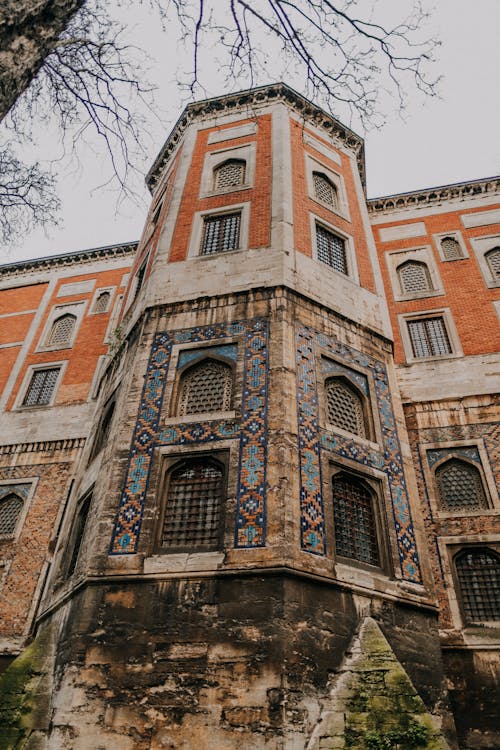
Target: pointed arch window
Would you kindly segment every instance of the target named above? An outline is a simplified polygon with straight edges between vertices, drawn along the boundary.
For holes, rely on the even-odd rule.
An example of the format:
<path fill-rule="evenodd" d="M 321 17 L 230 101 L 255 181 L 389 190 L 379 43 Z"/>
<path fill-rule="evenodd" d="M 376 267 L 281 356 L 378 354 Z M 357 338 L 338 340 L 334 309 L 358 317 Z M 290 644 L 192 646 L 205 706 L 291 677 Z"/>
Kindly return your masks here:
<path fill-rule="evenodd" d="M 494 281 L 500 281 L 500 246 L 497 246 L 485 253 L 485 258 Z"/>
<path fill-rule="evenodd" d="M 467 549 L 458 553 L 455 558 L 455 567 L 464 617 L 467 624 L 471 624 L 495 620 L 500 620 L 500 558 L 493 550 L 486 548 Z"/>
<path fill-rule="evenodd" d="M 479 469 L 471 463 L 456 458 L 452 458 L 439 466 L 435 473 L 439 504 L 442 509 L 452 511 L 463 510 L 468 511 L 488 509 L 488 503 Z"/>
<path fill-rule="evenodd" d="M 227 411 L 231 408 L 233 385 L 233 371 L 230 365 L 220 361 L 211 359 L 206 359 L 194 365 L 184 372 L 180 381 L 179 395 L 177 413 L 181 416 L 192 414 Z"/>
<path fill-rule="evenodd" d="M 108 402 L 105 407 L 103 415 L 97 431 L 96 437 L 91 452 L 90 460 L 92 460 L 102 451 L 106 444 L 109 436 L 115 408 L 115 397 L 112 397 Z"/>
<path fill-rule="evenodd" d="M 23 507 L 23 500 L 15 493 L 10 493 L 0 501 L 0 536 L 5 535 L 12 535 L 14 534 L 18 519 Z"/>
<path fill-rule="evenodd" d="M 409 260 L 397 267 L 397 270 L 402 294 L 418 294 L 433 291 L 432 283 L 429 271 L 427 265 L 420 261 Z"/>
<path fill-rule="evenodd" d="M 463 254 L 461 246 L 457 239 L 451 236 L 445 236 L 440 241 L 441 249 L 445 260 L 463 259 Z"/>
<path fill-rule="evenodd" d="M 327 380 L 325 385 L 326 389 L 327 411 L 328 421 L 335 426 L 360 437 L 367 438 L 368 434 L 364 409 L 364 397 L 345 378 L 334 377 Z"/>
<path fill-rule="evenodd" d="M 245 160 L 237 159 L 229 159 L 216 167 L 214 171 L 214 190 L 219 191 L 223 191 L 240 186 L 245 185 L 246 168 L 246 164 Z"/>
<path fill-rule="evenodd" d="M 314 171 L 313 174 L 313 185 L 315 197 L 322 202 L 327 204 L 334 209 L 338 209 L 338 192 L 337 188 L 331 180 L 322 172 Z"/>
<path fill-rule="evenodd" d="M 216 460 L 205 458 L 194 458 L 174 467 L 168 480 L 167 491 L 160 544 L 163 549 L 214 550 L 220 547 L 222 530 L 222 509 L 225 474 L 223 466 Z"/>
<path fill-rule="evenodd" d="M 362 480 L 343 472 L 334 475 L 332 482 L 335 535 L 335 549 L 337 555 L 372 565 L 380 565 L 377 537 L 374 506 L 375 499 L 373 491 Z"/>
<path fill-rule="evenodd" d="M 68 313 L 57 318 L 54 322 L 51 329 L 48 341 L 48 346 L 67 346 L 71 341 L 72 336 L 77 319 L 75 315 Z"/>
<path fill-rule="evenodd" d="M 104 291 L 99 293 L 95 301 L 93 311 L 95 313 L 104 313 L 108 310 L 111 298 L 111 293 L 108 291 Z"/>
<path fill-rule="evenodd" d="M 70 577 L 75 571 L 78 561 L 87 524 L 92 498 L 92 494 L 90 494 L 85 497 L 80 506 L 73 528 L 71 536 L 72 545 L 71 548 L 71 555 L 67 570 L 67 577 Z"/>

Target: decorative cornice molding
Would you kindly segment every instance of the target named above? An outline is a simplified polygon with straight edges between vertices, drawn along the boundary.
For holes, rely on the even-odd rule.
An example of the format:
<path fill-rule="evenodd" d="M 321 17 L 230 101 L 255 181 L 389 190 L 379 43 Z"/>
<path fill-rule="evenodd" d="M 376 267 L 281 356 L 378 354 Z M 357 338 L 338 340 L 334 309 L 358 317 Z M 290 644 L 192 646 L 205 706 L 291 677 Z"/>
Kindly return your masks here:
<path fill-rule="evenodd" d="M 21 453 L 56 452 L 57 451 L 70 451 L 78 448 L 82 448 L 85 444 L 86 438 L 81 437 L 79 438 L 72 438 L 60 440 L 34 442 L 30 443 L 25 443 L 11 444 L 0 446 L 0 455 L 5 455 Z"/>
<path fill-rule="evenodd" d="M 369 199 L 367 202 L 369 213 L 389 213 L 396 210 L 412 209 L 434 205 L 444 202 L 455 201 L 460 201 L 478 196 L 500 194 L 500 177 L 496 176 L 480 180 L 476 180 L 435 187 L 419 191 L 403 193 Z"/>
<path fill-rule="evenodd" d="M 328 135 L 339 140 L 356 155 L 363 185 L 365 184 L 364 140 L 359 136 L 330 115 L 284 83 L 277 83 L 188 104 L 177 121 L 146 177 L 146 184 L 152 193 L 163 168 L 179 143 L 187 127 L 196 119 L 210 115 L 226 115 L 240 108 L 251 108 L 283 101 L 302 117 L 313 125 L 327 131 Z"/>
<path fill-rule="evenodd" d="M 53 256 L 49 256 L 11 263 L 0 266 L 0 278 L 5 278 L 48 270 L 57 267 L 65 267 L 77 264 L 84 264 L 112 258 L 126 257 L 134 255 L 136 251 L 138 243 L 133 242 L 79 251 Z"/>

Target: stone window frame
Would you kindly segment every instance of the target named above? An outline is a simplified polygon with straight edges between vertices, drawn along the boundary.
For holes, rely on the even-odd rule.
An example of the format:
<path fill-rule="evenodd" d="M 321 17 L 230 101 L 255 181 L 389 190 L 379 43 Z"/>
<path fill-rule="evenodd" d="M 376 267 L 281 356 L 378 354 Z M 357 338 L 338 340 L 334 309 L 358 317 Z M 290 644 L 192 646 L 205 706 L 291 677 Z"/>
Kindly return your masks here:
<path fill-rule="evenodd" d="M 480 440 L 461 440 L 455 441 L 421 443 L 419 447 L 421 464 L 432 514 L 435 518 L 444 518 L 466 516 L 497 516 L 500 510 L 500 499 L 497 492 L 495 480 L 484 443 Z M 437 487 L 435 477 L 435 469 L 451 458 L 466 460 L 459 452 L 459 448 L 474 448 L 478 451 L 480 459 L 480 465 L 472 461 L 469 461 L 480 470 L 481 477 L 485 494 L 490 507 L 481 511 L 464 509 L 456 511 L 445 510 L 440 507 Z M 427 452 L 433 450 L 442 450 L 449 449 L 450 453 L 444 458 L 436 462 L 432 468 L 428 465 Z"/>
<path fill-rule="evenodd" d="M 102 453 L 106 446 L 106 439 L 109 438 L 110 432 L 116 413 L 117 394 L 118 387 L 106 400 L 102 408 L 101 414 L 94 433 L 90 441 L 90 449 L 88 463 L 89 465 L 97 459 Z M 112 410 L 111 418 L 108 424 L 104 426 L 105 419 L 109 414 L 110 410 Z M 103 425 L 105 428 L 103 431 Z"/>
<path fill-rule="evenodd" d="M 489 251 L 498 246 L 500 247 L 500 234 L 496 233 L 496 234 L 472 238 L 470 240 L 475 256 L 486 285 L 489 288 L 496 288 L 500 287 L 500 279 L 494 279 L 488 262 L 485 257 L 485 256 Z"/>
<path fill-rule="evenodd" d="M 319 413 L 320 423 L 330 432 L 336 433 L 372 449 L 379 450 L 383 442 L 380 421 L 376 416 L 374 412 L 377 402 L 373 376 L 370 370 L 365 370 L 350 363 L 348 368 L 362 375 L 366 378 L 368 386 L 368 395 L 365 395 L 348 375 L 340 372 L 337 376 L 333 373 L 325 373 L 322 369 L 322 359 L 326 359 L 346 367 L 345 363 L 333 356 L 329 351 L 318 348 L 316 356 L 316 370 L 318 374 L 318 381 L 323 385 L 319 390 Z M 326 382 L 333 377 L 344 377 L 363 399 L 363 410 L 365 417 L 365 425 L 368 429 L 370 437 L 366 438 L 349 432 L 330 423 L 328 417 Z"/>
<path fill-rule="evenodd" d="M 306 152 L 305 157 L 306 180 L 308 197 L 316 203 L 332 213 L 351 223 L 351 217 L 349 211 L 346 188 L 343 175 L 330 166 L 327 166 L 319 159 Z M 315 192 L 313 174 L 315 172 L 323 173 L 333 184 L 337 191 L 337 208 L 317 197 Z"/>
<path fill-rule="evenodd" d="M 496 638 L 500 638 L 500 621 L 485 621 L 479 624 L 473 624 L 467 623 L 463 613 L 460 588 L 456 573 L 454 560 L 459 553 L 473 548 L 480 549 L 488 548 L 500 555 L 500 534 L 488 534 L 474 535 L 466 533 L 462 535 L 450 536 L 436 536 L 436 542 L 442 566 L 445 592 L 447 597 L 454 629 L 463 631 L 466 645 L 472 646 L 491 645 L 492 633 L 496 633 Z"/>
<path fill-rule="evenodd" d="M 455 230 L 451 230 L 446 232 L 434 233 L 431 235 L 440 259 L 443 262 L 456 262 L 456 261 L 469 259 L 470 256 L 461 231 Z M 441 241 L 446 237 L 450 237 L 456 240 L 460 246 L 462 253 L 462 258 L 445 258 L 441 245 Z"/>
<path fill-rule="evenodd" d="M 168 407 L 167 415 L 162 421 L 162 425 L 168 426 L 174 424 L 184 424 L 196 422 L 232 419 L 236 418 L 241 398 L 243 383 L 243 371 L 244 365 L 240 351 L 241 343 L 233 337 L 225 337 L 209 342 L 189 342 L 173 345 L 168 373 L 167 373 L 164 402 Z M 215 359 L 231 366 L 233 371 L 232 409 L 225 411 L 189 414 L 180 417 L 176 413 L 182 375 L 186 370 L 202 361 L 204 359 Z M 182 367 L 178 369 L 178 360 L 181 352 L 196 349 L 210 352 L 213 348 L 214 354 L 200 354 L 199 358 L 187 363 Z M 236 362 L 225 357 L 216 354 L 215 349 L 228 344 L 232 344 L 238 347 Z"/>
<path fill-rule="evenodd" d="M 192 227 L 187 256 L 189 260 L 207 261 L 221 258 L 236 253 L 248 251 L 249 242 L 250 202 L 243 202 L 207 210 L 196 212 L 193 219 Z M 205 219 L 214 216 L 222 216 L 235 213 L 240 213 L 239 240 L 239 247 L 235 249 L 217 253 L 202 254 L 201 249 Z"/>
<path fill-rule="evenodd" d="M 57 360 L 30 365 L 26 370 L 14 404 L 14 410 L 27 410 L 51 408 L 55 403 L 57 394 L 61 385 L 68 364 L 68 360 Z M 50 369 L 59 369 L 58 375 L 52 392 L 50 401 L 45 404 L 26 405 L 23 403 L 26 396 L 35 371 L 47 370 Z"/>
<path fill-rule="evenodd" d="M 80 325 L 84 315 L 88 300 L 81 300 L 69 303 L 59 304 L 52 307 L 44 325 L 35 352 L 41 352 L 57 351 L 72 348 L 77 337 Z M 76 319 L 70 337 L 65 344 L 49 344 L 50 337 L 56 320 L 67 314 L 72 314 Z"/>
<path fill-rule="evenodd" d="M 400 314 L 397 316 L 406 362 L 409 364 L 458 358 L 463 356 L 463 352 L 458 334 L 450 308 L 435 308 L 422 311 Z M 445 354 L 422 357 L 416 357 L 413 353 L 413 348 L 407 323 L 412 320 L 427 319 L 429 318 L 442 318 L 451 348 L 451 352 Z"/>
<path fill-rule="evenodd" d="M 114 300 L 115 296 L 116 286 L 107 286 L 105 287 L 100 287 L 96 289 L 93 295 L 89 309 L 88 316 L 108 314 L 114 305 Z M 110 294 L 109 302 L 105 310 L 101 311 L 96 311 L 95 308 L 98 299 L 101 294 L 107 292 Z"/>
<path fill-rule="evenodd" d="M 144 257 L 137 270 L 134 274 L 128 291 L 126 305 L 124 312 L 128 312 L 136 303 L 140 293 L 145 289 L 145 277 L 146 275 L 150 257 L 149 250 Z"/>
<path fill-rule="evenodd" d="M 252 142 L 226 148 L 221 148 L 207 152 L 205 156 L 201 177 L 199 197 L 202 198 L 223 195 L 254 188 L 255 178 L 256 146 L 256 142 Z M 233 159 L 238 160 L 245 161 L 245 179 L 244 183 L 222 189 L 214 189 L 214 180 L 215 170 L 225 162 Z"/>
<path fill-rule="evenodd" d="M 385 254 L 385 258 L 394 298 L 396 302 L 430 297 L 443 296 L 445 291 L 435 258 L 431 246 L 425 245 L 391 251 Z M 403 293 L 401 287 L 398 268 L 408 261 L 413 261 L 425 264 L 429 273 L 432 289 L 426 290 L 422 292 L 417 292 Z"/>
<path fill-rule="evenodd" d="M 91 484 L 85 491 L 80 493 L 73 507 L 74 509 L 69 526 L 67 537 L 68 543 L 64 546 L 60 569 L 60 574 L 61 582 L 71 581 L 78 572 L 79 563 L 81 563 L 85 537 L 89 528 L 89 518 L 94 501 L 95 485 Z M 82 531 L 80 537 L 78 533 L 78 522 L 85 506 L 88 502 L 88 506 Z M 78 543 L 78 549 L 75 557 L 75 550 Z"/>
<path fill-rule="evenodd" d="M 359 275 L 356 256 L 354 248 L 354 241 L 352 236 L 314 213 L 310 211 L 310 226 L 311 232 L 312 254 L 313 259 L 323 267 L 331 272 L 339 275 L 344 279 L 348 279 L 359 286 Z M 317 242 L 317 225 L 321 226 L 326 230 L 339 237 L 344 240 L 345 253 L 348 273 L 345 274 L 322 262 L 318 257 Z"/>
<path fill-rule="evenodd" d="M 399 577 L 398 572 L 399 565 L 395 535 L 391 534 L 388 520 L 392 511 L 390 507 L 390 490 L 387 477 L 384 472 L 370 466 L 362 466 L 353 460 L 334 457 L 330 455 L 326 458 L 325 465 L 326 471 L 323 472 L 323 484 L 325 503 L 327 554 L 333 561 L 337 578 L 344 581 L 374 588 L 374 582 L 379 582 L 382 587 L 387 587 L 387 579 Z M 373 502 L 373 512 L 380 564 L 374 565 L 337 555 L 335 549 L 335 535 L 333 489 L 333 477 L 340 473 L 344 473 L 364 482 L 372 494 Z"/>
<path fill-rule="evenodd" d="M 103 341 L 104 344 L 109 344 L 111 340 L 113 334 L 117 328 L 118 319 L 123 302 L 124 296 L 124 292 L 117 294 L 114 300 L 110 315 L 108 324 Z"/>
<path fill-rule="evenodd" d="M 19 477 L 11 479 L 0 479 L 0 487 L 14 487 L 20 484 L 29 484 L 31 485 L 26 498 L 23 502 L 23 506 L 18 516 L 13 534 L 0 534 L 0 544 L 5 541 L 16 542 L 19 538 L 35 493 L 39 477 Z"/>

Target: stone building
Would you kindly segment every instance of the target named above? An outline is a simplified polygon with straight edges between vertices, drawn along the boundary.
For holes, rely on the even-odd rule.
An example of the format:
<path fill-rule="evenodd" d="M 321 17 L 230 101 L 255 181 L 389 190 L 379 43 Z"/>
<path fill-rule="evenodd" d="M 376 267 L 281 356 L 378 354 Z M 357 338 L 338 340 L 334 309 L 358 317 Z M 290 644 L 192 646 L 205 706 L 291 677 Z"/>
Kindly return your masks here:
<path fill-rule="evenodd" d="M 146 178 L 153 198 L 140 242 L 0 267 L 1 424 L 0 467 L 0 642 L 6 670 L 1 678 L 0 747 L 144 750 L 166 748 L 302 750 L 404 748 L 492 750 L 500 746 L 496 709 L 500 606 L 499 509 L 500 180 L 489 179 L 369 200 L 365 196 L 363 140 L 281 83 L 187 106 Z"/>

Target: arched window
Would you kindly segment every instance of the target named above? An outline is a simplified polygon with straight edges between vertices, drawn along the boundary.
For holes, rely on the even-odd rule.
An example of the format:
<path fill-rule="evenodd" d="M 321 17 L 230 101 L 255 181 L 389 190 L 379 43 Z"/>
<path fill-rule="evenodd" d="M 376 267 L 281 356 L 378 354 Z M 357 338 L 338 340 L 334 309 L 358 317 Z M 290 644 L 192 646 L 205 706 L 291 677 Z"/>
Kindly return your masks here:
<path fill-rule="evenodd" d="M 367 437 L 366 421 L 363 406 L 363 398 L 354 387 L 349 384 L 344 378 L 336 378 L 331 378 L 326 381 L 327 409 L 328 421 L 333 425 L 356 435 L 363 437 Z"/>
<path fill-rule="evenodd" d="M 74 573 L 78 560 L 81 548 L 86 526 L 92 498 L 90 493 L 83 501 L 80 506 L 73 528 L 71 536 L 72 549 L 67 571 L 67 577 L 70 577 Z"/>
<path fill-rule="evenodd" d="M 48 346 L 53 346 L 58 345 L 62 346 L 66 345 L 70 342 L 74 328 L 77 319 L 75 315 L 69 314 L 64 314 L 55 320 L 52 326 L 48 342 Z"/>
<path fill-rule="evenodd" d="M 23 506 L 23 501 L 16 493 L 10 493 L 0 501 L 0 535 L 10 535 L 14 534 L 16 525 Z"/>
<path fill-rule="evenodd" d="M 430 275 L 426 264 L 422 262 L 410 260 L 398 266 L 397 271 L 399 278 L 402 294 L 414 294 L 432 291 L 432 284 Z"/>
<path fill-rule="evenodd" d="M 463 611 L 465 621 L 469 624 L 500 619 L 500 560 L 498 555 L 490 549 L 469 549 L 458 553 L 455 559 L 455 566 L 460 592 Z"/>
<path fill-rule="evenodd" d="M 335 474 L 332 481 L 335 534 L 335 549 L 337 555 L 373 565 L 379 565 L 379 556 L 375 521 L 373 504 L 374 500 L 373 493 L 364 482 L 357 478 L 343 473 Z"/>
<path fill-rule="evenodd" d="M 494 280 L 500 280 L 500 247 L 498 246 L 488 251 L 485 255 L 486 260 L 491 273 Z"/>
<path fill-rule="evenodd" d="M 245 184 L 246 161 L 242 160 L 234 159 L 229 159 L 214 169 L 214 190 L 224 190 Z"/>
<path fill-rule="evenodd" d="M 459 259 L 463 258 L 463 254 L 462 249 L 458 241 L 454 237 L 449 236 L 443 237 L 440 241 L 443 256 L 446 260 L 450 260 Z"/>
<path fill-rule="evenodd" d="M 103 415 L 97 431 L 91 453 L 90 460 L 92 460 L 99 454 L 106 444 L 108 438 L 115 409 L 115 401 L 113 397 L 105 407 Z"/>
<path fill-rule="evenodd" d="M 169 479 L 160 544 L 162 548 L 210 550 L 217 549 L 220 545 L 222 529 L 221 524 L 224 483 L 224 471 L 220 464 L 210 459 L 196 458 L 186 462 L 171 472 Z"/>
<path fill-rule="evenodd" d="M 470 511 L 489 508 L 479 469 L 470 463 L 456 458 L 452 458 L 439 466 L 435 473 L 440 507 L 449 511 L 462 510 Z"/>
<path fill-rule="evenodd" d="M 191 414 L 226 411 L 231 408 L 233 381 L 233 372 L 230 366 L 217 360 L 208 359 L 196 364 L 184 372 L 181 378 L 177 412 L 181 416 Z"/>
<path fill-rule="evenodd" d="M 336 209 L 338 208 L 338 192 L 336 187 L 330 179 L 325 174 L 315 171 L 313 174 L 313 179 L 314 193 L 316 198 L 321 201 Z"/>
<path fill-rule="evenodd" d="M 108 309 L 111 297 L 111 293 L 108 291 L 104 291 L 99 293 L 95 301 L 93 312 L 96 313 L 105 313 Z"/>

